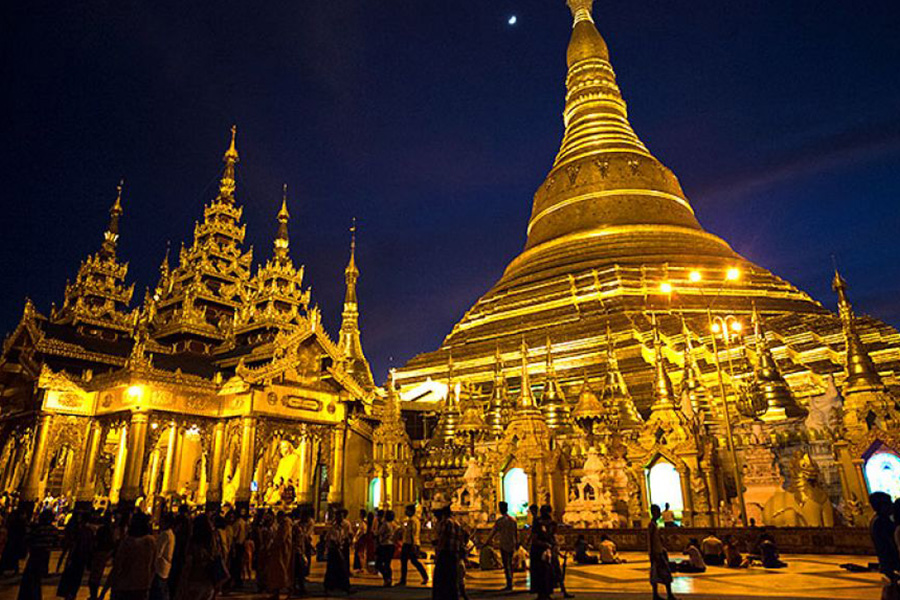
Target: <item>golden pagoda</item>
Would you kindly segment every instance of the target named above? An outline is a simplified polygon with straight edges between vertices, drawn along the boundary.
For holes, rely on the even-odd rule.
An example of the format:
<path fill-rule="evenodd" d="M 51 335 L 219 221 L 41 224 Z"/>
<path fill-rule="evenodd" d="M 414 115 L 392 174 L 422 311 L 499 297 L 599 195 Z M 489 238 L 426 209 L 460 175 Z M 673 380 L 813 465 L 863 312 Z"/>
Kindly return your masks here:
<path fill-rule="evenodd" d="M 550 396 L 545 424 L 556 423 L 556 390 L 579 402 L 570 411 L 574 420 L 596 413 L 599 423 L 613 422 L 599 416 L 616 403 L 619 424 L 640 442 L 629 446 L 629 491 L 647 507 L 646 473 L 661 461 L 678 462 L 677 454 L 686 451 L 692 460 L 679 463 L 686 513 L 702 523 L 729 522 L 723 512 L 738 504 L 740 473 L 751 440 L 775 440 L 774 454 L 788 458 L 809 435 L 803 423 L 809 401 L 826 391 L 833 375 L 841 382 L 848 363 L 847 390 L 858 389 L 858 436 L 857 461 L 892 433 L 879 434 L 878 423 L 893 423 L 895 374 L 900 368 L 900 332 L 872 317 L 846 318 L 849 309 L 840 284 L 840 317 L 802 291 L 735 252 L 728 243 L 703 228 L 676 176 L 653 155 L 634 131 L 611 62 L 609 48 L 594 23 L 591 0 L 567 0 L 573 24 L 566 56 L 567 69 L 562 142 L 551 169 L 534 195 L 522 252 L 509 263 L 500 279 L 464 315 L 436 350 L 415 356 L 395 375 L 404 393 L 417 399 L 410 412 L 443 402 L 440 389 L 428 383 L 447 379 L 445 356 L 453 353 L 455 380 L 484 387 L 491 399 L 486 416 L 491 429 L 497 432 L 505 382 L 497 376 L 497 356 L 514 354 L 520 343 L 535 346 L 549 338 L 545 366 L 527 365 L 531 377 L 543 377 Z M 553 476 L 576 486 L 584 450 L 572 445 Z M 765 434 L 750 436 L 746 406 L 759 404 Z M 590 390 L 611 373 L 603 402 Z M 555 508 L 567 501 L 561 488 L 552 494 Z M 504 474 L 486 469 L 499 490 Z M 842 488 L 832 483 L 831 500 L 839 502 Z M 884 444 L 899 455 L 900 445 Z M 505 464 L 502 455 L 490 465 Z M 833 457 L 825 468 L 836 469 Z"/>

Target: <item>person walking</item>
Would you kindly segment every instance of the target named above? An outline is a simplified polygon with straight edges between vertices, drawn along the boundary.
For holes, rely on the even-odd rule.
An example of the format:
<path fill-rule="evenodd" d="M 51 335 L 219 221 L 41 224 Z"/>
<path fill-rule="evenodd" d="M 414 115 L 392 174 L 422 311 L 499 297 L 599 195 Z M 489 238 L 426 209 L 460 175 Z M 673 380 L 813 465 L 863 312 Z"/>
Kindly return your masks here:
<path fill-rule="evenodd" d="M 516 520 L 508 514 L 508 503 L 502 500 L 498 505 L 500 516 L 495 522 L 485 545 L 491 544 L 496 537 L 499 548 L 506 584 L 502 591 L 511 591 L 513 587 L 513 556 L 518 546 L 518 528 Z"/>
<path fill-rule="evenodd" d="M 335 589 L 342 590 L 349 594 L 353 591 L 350 582 L 349 572 L 347 568 L 348 562 L 343 553 L 350 536 L 349 524 L 344 520 L 344 513 L 343 509 L 336 509 L 333 516 L 333 523 L 325 535 L 326 567 L 324 579 L 324 588 L 326 594 Z"/>
<path fill-rule="evenodd" d="M 291 589 L 291 561 L 293 548 L 292 537 L 292 523 L 283 511 L 278 511 L 267 553 L 266 575 L 265 580 L 267 589 L 271 592 L 271 599 L 277 600 L 282 589 Z"/>
<path fill-rule="evenodd" d="M 650 572 L 650 583 L 653 588 L 653 600 L 661 600 L 658 590 L 658 585 L 662 584 L 666 590 L 668 600 L 675 600 L 671 587 L 673 578 L 667 552 L 662 542 L 658 524 L 661 514 L 659 506 L 655 504 L 651 506 L 651 519 L 648 525 L 647 544 L 649 550 Z"/>
<path fill-rule="evenodd" d="M 150 590 L 154 571 L 153 567 L 156 553 L 156 544 L 151 528 L 148 515 L 138 512 L 132 515 L 127 534 L 117 549 L 109 578 L 112 595 L 112 600 L 147 600 Z"/>
<path fill-rule="evenodd" d="M 17 507 L 8 517 L 5 524 L 7 533 L 6 542 L 0 555 L 0 577 L 6 572 L 11 570 L 15 575 L 19 575 L 20 561 L 26 556 L 27 519 L 22 509 Z"/>
<path fill-rule="evenodd" d="M 163 513 L 160 518 L 160 529 L 156 541 L 156 554 L 154 560 L 154 574 L 149 596 L 149 600 L 169 600 L 169 584 L 168 580 L 171 572 L 175 543 L 175 535 L 172 530 L 173 522 L 171 513 Z"/>
<path fill-rule="evenodd" d="M 216 593 L 216 576 L 214 564 L 215 546 L 215 532 L 209 517 L 205 514 L 199 514 L 190 523 L 191 534 L 184 551 L 184 563 L 180 571 L 179 578 L 176 588 L 175 600 L 214 600 Z"/>
<path fill-rule="evenodd" d="M 48 574 L 51 549 L 55 546 L 58 536 L 57 531 L 53 524 L 53 511 L 44 509 L 39 515 L 37 523 L 24 537 L 23 551 L 28 553 L 18 592 L 18 600 L 41 600 L 43 578 Z"/>
<path fill-rule="evenodd" d="M 353 563 L 352 567 L 355 572 L 361 572 L 364 567 L 365 556 L 364 539 L 366 533 L 368 529 L 367 522 L 367 512 L 364 508 L 359 510 L 358 517 L 354 522 L 351 529 L 353 534 L 352 544 L 353 546 Z"/>
<path fill-rule="evenodd" d="M 75 513 L 71 518 L 74 522 L 69 549 L 57 589 L 57 596 L 69 600 L 75 600 L 81 585 L 84 573 L 90 562 L 94 544 L 94 530 L 88 521 L 88 513 Z"/>
<path fill-rule="evenodd" d="M 406 518 L 403 527 L 401 553 L 401 574 L 399 585 L 403 586 L 407 584 L 408 563 L 411 562 L 422 577 L 422 586 L 427 585 L 428 581 L 428 575 L 418 556 L 420 543 L 421 529 L 421 521 L 416 515 L 416 507 L 414 504 L 406 505 L 405 512 Z"/>
<path fill-rule="evenodd" d="M 393 510 L 387 510 L 380 522 L 376 534 L 376 541 L 377 545 L 376 556 L 376 570 L 382 575 L 383 583 L 383 587 L 392 587 L 392 562 L 395 549 L 395 545 L 396 525 L 394 524 L 395 516 Z"/>
<path fill-rule="evenodd" d="M 460 525 L 453 519 L 450 507 L 446 506 L 434 511 L 438 521 L 436 530 L 437 536 L 435 544 L 435 554 L 434 577 L 432 595 L 432 600 L 459 600 L 459 579 L 458 565 L 464 549 L 465 535 Z"/>
<path fill-rule="evenodd" d="M 243 572 L 244 558 L 246 550 L 246 544 L 249 534 L 249 525 L 247 520 L 245 510 L 239 512 L 234 512 L 234 519 L 232 524 L 233 536 L 233 541 L 230 559 L 230 565 L 229 569 L 231 576 L 232 588 L 241 588 L 243 584 Z"/>
<path fill-rule="evenodd" d="M 96 530 L 94 536 L 94 545 L 89 567 L 88 585 L 89 593 L 89 600 L 98 600 L 103 577 L 106 567 L 116 548 L 116 542 L 111 515 L 105 514 L 96 516 Z"/>

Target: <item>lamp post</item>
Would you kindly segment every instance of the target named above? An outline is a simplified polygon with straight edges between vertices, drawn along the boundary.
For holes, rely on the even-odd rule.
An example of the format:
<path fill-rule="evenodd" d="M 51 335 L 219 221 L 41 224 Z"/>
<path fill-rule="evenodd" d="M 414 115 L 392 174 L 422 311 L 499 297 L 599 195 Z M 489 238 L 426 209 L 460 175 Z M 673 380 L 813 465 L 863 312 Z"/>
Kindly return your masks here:
<path fill-rule="evenodd" d="M 748 525 L 746 508 L 743 491 L 742 475 L 738 462 L 734 442 L 728 398 L 725 388 L 719 356 L 717 340 L 717 333 L 722 333 L 724 344 L 727 352 L 729 348 L 730 341 L 742 328 L 741 323 L 732 315 L 714 317 L 711 312 L 711 307 L 707 307 L 707 314 L 713 346 L 714 357 L 716 362 L 718 382 L 722 398 L 724 418 L 726 433 L 726 444 L 732 463 L 737 495 L 739 502 L 742 523 L 745 527 Z M 733 366 L 729 353 L 729 365 L 733 378 Z"/>
<path fill-rule="evenodd" d="M 732 315 L 713 317 L 711 310 L 728 283 L 734 282 L 740 279 L 741 271 L 736 267 L 731 267 L 726 270 L 724 279 L 721 283 L 712 297 L 707 296 L 704 292 L 702 287 L 698 285 L 697 290 L 700 296 L 706 300 L 706 310 L 709 329 L 712 339 L 714 357 L 716 365 L 719 388 L 722 400 L 726 438 L 726 448 L 732 461 L 733 471 L 743 527 L 749 525 L 744 497 L 741 471 L 737 460 L 727 394 L 725 388 L 719 356 L 716 334 L 721 332 L 727 350 L 732 338 L 739 334 L 742 329 L 742 323 Z M 665 281 L 660 284 L 660 292 L 668 297 L 670 302 L 672 295 L 675 291 L 670 282 Z M 699 284 L 703 279 L 702 272 L 695 270 L 689 273 L 689 282 Z M 733 364 L 729 354 L 729 366 L 733 378 Z"/>

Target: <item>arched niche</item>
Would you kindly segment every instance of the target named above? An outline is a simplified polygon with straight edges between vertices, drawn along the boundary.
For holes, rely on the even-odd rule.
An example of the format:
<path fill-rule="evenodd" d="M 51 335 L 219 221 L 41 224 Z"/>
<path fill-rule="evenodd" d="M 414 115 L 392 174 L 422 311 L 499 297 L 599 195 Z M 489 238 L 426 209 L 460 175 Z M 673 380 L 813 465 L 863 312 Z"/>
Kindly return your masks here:
<path fill-rule="evenodd" d="M 664 459 L 659 459 L 648 469 L 646 475 L 650 504 L 656 504 L 663 511 L 667 502 L 674 513 L 679 517 L 685 508 L 681 482 L 681 476 L 674 464 Z"/>
<path fill-rule="evenodd" d="M 518 467 L 514 467 L 507 470 L 502 479 L 503 485 L 503 499 L 507 502 L 509 509 L 509 514 L 514 517 L 523 516 L 527 514 L 530 501 L 530 494 L 528 477 L 524 470 Z"/>

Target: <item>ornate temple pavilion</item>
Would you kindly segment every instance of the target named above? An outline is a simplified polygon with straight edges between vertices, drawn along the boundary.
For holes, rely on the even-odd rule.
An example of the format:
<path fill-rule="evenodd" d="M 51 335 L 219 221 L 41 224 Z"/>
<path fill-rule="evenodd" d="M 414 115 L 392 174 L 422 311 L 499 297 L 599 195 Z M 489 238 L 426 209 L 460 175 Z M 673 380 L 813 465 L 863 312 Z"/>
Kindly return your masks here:
<path fill-rule="evenodd" d="M 697 524 L 718 523 L 725 513 L 761 518 L 767 504 L 779 491 L 818 488 L 850 515 L 867 492 L 865 465 L 872 455 L 889 451 L 898 473 L 894 390 L 900 359 L 900 334 L 886 323 L 852 313 L 843 278 L 834 274 L 841 314 L 835 314 L 790 283 L 739 255 L 723 240 L 703 228 L 676 176 L 653 155 L 634 131 L 612 67 L 609 50 L 592 17 L 592 0 L 568 0 L 574 23 L 568 47 L 563 140 L 549 173 L 534 195 L 524 248 L 494 285 L 465 313 L 437 350 L 416 356 L 396 374 L 409 420 L 434 426 L 421 461 L 426 477 L 425 496 L 446 497 L 480 485 L 487 504 L 514 491 L 507 478 L 518 480 L 517 503 L 551 501 L 559 514 L 583 514 L 591 522 L 631 521 L 646 512 L 648 502 L 669 501 Z M 768 521 L 831 522 L 831 515 L 803 518 L 799 507 L 775 505 Z M 864 379 L 869 400 L 850 400 Z M 478 482 L 472 480 L 471 461 L 478 462 Z"/>
<path fill-rule="evenodd" d="M 310 305 L 310 289 L 304 286 L 304 268 L 293 263 L 289 244 L 287 191 L 277 212 L 278 228 L 271 257 L 254 271 L 251 252 L 242 248 L 245 231 L 235 193 L 236 148 L 233 129 L 217 196 L 203 208 L 203 219 L 195 224 L 192 245 L 180 249 L 174 267 L 165 254 L 158 283 L 135 308 L 130 308 L 134 285 L 126 283 L 128 267 L 116 253 L 123 210 L 121 185 L 99 251 L 83 261 L 74 280 L 66 285 L 63 304 L 43 314 L 28 300 L 19 324 L 5 340 L 0 358 L 0 440 L 0 486 L 7 491 L 19 490 L 24 501 L 35 502 L 49 495 L 89 502 L 97 498 L 151 508 L 159 498 L 211 504 L 277 503 L 290 486 L 296 502 L 322 509 L 329 503 L 365 504 L 368 478 L 375 468 L 372 439 L 378 420 L 371 409 L 378 395 L 360 340 L 356 286 L 359 275 L 353 243 L 348 264 L 343 319 L 337 342 L 324 330 L 319 309 Z M 412 498 L 412 485 L 406 479 L 397 483 L 400 498 Z"/>

